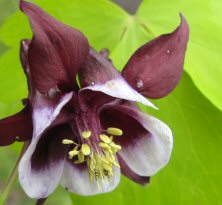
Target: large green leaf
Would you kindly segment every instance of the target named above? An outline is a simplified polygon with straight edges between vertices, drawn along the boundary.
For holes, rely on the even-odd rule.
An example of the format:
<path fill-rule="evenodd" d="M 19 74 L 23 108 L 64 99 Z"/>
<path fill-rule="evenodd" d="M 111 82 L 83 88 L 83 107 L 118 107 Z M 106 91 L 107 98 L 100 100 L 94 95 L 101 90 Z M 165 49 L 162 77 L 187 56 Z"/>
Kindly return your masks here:
<path fill-rule="evenodd" d="M 0 15 L 1 13 L 0 22 L 0 26 L 10 14 L 15 11 L 18 6 L 18 5 L 14 3 L 16 2 L 6 0 L 0 0 Z"/>
<path fill-rule="evenodd" d="M 14 1 L 2 0 L 0 0 L 0 25 L 6 20 L 8 16 L 16 10 L 17 6 Z M 6 46 L 0 41 L 0 55 L 6 50 Z"/>
<path fill-rule="evenodd" d="M 106 0 L 98 0 L 94 1 L 86 0 L 74 0 L 70 1 L 56 0 L 49 0 L 47 1 L 41 0 L 35 2 L 41 6 L 47 11 L 62 21 L 83 31 L 88 38 L 91 44 L 99 50 L 105 46 L 111 49 L 117 44 L 120 37 L 125 26 L 128 15 L 124 10 L 112 3 Z M 13 47 L 19 43 L 21 39 L 26 38 L 31 36 L 29 25 L 27 19 L 23 13 L 19 12 L 9 18 L 7 22 L 3 26 L 0 30 L 0 38 L 5 44 Z"/>
<path fill-rule="evenodd" d="M 120 39 L 118 43 L 111 53 L 111 57 L 114 61 L 115 66 L 121 71 L 123 67 L 134 51 L 153 37 L 152 34 L 147 33 L 144 27 L 142 26 L 141 25 L 136 16 L 128 16 L 128 18 L 126 26 L 124 30 L 123 29 L 123 34 Z"/>
<path fill-rule="evenodd" d="M 20 100 L 27 97 L 27 85 L 25 75 L 21 66 L 19 58 L 19 48 L 14 48 L 4 53 L 0 59 L 0 79 L 1 77 L 0 85 L 0 89 L 1 93 L 0 98 L 0 102 L 11 102 Z"/>

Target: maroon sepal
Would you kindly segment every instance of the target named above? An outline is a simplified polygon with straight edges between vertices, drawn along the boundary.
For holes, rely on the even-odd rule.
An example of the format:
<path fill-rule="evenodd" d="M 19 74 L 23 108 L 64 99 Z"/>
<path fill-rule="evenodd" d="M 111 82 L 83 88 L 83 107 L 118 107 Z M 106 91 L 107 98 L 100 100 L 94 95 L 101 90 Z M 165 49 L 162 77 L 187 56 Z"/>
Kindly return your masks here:
<path fill-rule="evenodd" d="M 65 87 L 71 89 L 69 90 L 77 88 L 76 79 L 76 75 L 80 66 L 87 56 L 89 51 L 89 46 L 87 38 L 79 31 L 64 24 L 60 22 L 48 14 L 39 7 L 33 4 L 24 1 L 20 1 L 20 7 L 23 12 L 26 13 L 30 20 L 34 34 L 34 36 L 29 47 L 28 52 L 28 60 L 33 83 L 35 88 L 42 93 L 47 93 L 49 89 L 57 86 Z"/>
<path fill-rule="evenodd" d="M 185 53 L 189 36 L 189 27 L 185 19 L 181 14 L 181 23 L 179 27 L 172 33 L 163 35 L 157 38 L 146 44 L 137 50 L 130 59 L 126 65 L 122 72 L 123 76 L 129 83 L 135 89 L 143 95 L 147 97 L 157 99 L 165 96 L 171 92 L 176 86 L 179 82 L 183 73 Z"/>
<path fill-rule="evenodd" d="M 4 146 L 9 145 L 15 142 L 16 141 L 26 141 L 31 139 L 32 137 L 33 128 L 32 121 L 31 113 L 29 105 L 27 105 L 23 110 L 18 113 L 14 115 L 1 120 L 0 121 L 0 146 Z"/>

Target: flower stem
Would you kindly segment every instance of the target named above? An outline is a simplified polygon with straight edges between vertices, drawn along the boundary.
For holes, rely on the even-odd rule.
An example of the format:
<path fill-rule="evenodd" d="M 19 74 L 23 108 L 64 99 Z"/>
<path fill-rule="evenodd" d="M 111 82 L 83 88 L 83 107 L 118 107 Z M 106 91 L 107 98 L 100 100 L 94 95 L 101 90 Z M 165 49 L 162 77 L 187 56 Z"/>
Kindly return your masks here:
<path fill-rule="evenodd" d="M 41 198 L 43 199 L 39 199 L 36 204 L 37 205 L 43 205 L 47 198 Z"/>
<path fill-rule="evenodd" d="M 16 181 L 18 176 L 18 167 L 20 160 L 24 153 L 27 149 L 30 143 L 30 141 L 26 141 L 28 142 L 25 142 L 22 148 L 20 155 L 12 172 L 7 183 L 4 186 L 1 191 L 0 200 L 0 205 L 4 205 L 8 197 L 9 196 Z"/>

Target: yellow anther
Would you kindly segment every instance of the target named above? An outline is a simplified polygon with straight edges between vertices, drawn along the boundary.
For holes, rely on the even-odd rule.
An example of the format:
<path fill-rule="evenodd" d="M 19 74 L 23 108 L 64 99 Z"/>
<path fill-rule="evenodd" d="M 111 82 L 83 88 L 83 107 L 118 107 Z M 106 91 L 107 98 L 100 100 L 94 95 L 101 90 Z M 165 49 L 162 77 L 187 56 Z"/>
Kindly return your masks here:
<path fill-rule="evenodd" d="M 100 134 L 100 138 L 103 142 L 109 144 L 112 140 L 109 138 L 110 137 L 104 134 Z"/>
<path fill-rule="evenodd" d="M 118 151 L 116 148 L 111 148 L 113 154 L 116 154 Z"/>
<path fill-rule="evenodd" d="M 71 160 L 74 156 L 78 155 L 79 151 L 78 151 L 74 149 L 75 150 L 70 151 L 69 153 L 69 157 Z"/>
<path fill-rule="evenodd" d="M 93 163 L 89 163 L 89 165 L 90 171 L 95 169 L 96 168 L 94 164 Z"/>
<path fill-rule="evenodd" d="M 92 134 L 92 132 L 90 131 L 83 131 L 82 133 L 82 137 L 86 139 L 90 138 Z"/>
<path fill-rule="evenodd" d="M 112 141 L 109 145 L 113 148 L 119 150 L 121 150 L 121 146 L 116 144 L 113 142 Z"/>
<path fill-rule="evenodd" d="M 110 135 L 120 136 L 124 133 L 123 132 L 121 129 L 113 127 L 109 127 L 107 130 L 107 133 L 112 134 Z"/>
<path fill-rule="evenodd" d="M 111 150 L 111 148 L 108 144 L 101 142 L 99 144 L 100 147 L 108 150 Z"/>
<path fill-rule="evenodd" d="M 83 163 L 85 161 L 85 157 L 83 153 L 79 152 L 78 155 L 78 161 L 76 162 L 80 163 Z"/>
<path fill-rule="evenodd" d="M 91 150 L 90 149 L 89 145 L 87 144 L 82 144 L 81 150 L 82 154 L 86 156 L 89 155 Z"/>
<path fill-rule="evenodd" d="M 74 144 L 74 141 L 67 139 L 63 139 L 62 142 L 64 144 Z"/>

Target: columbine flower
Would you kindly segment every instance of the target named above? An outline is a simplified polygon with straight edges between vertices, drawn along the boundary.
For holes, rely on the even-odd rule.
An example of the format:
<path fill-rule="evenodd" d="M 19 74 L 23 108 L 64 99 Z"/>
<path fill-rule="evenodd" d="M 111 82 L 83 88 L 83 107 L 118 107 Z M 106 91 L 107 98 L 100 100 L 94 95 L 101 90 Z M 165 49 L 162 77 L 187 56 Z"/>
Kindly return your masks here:
<path fill-rule="evenodd" d="M 139 110 L 136 101 L 148 106 L 155 107 L 146 97 L 155 98 L 160 98 L 172 91 L 180 80 L 183 70 L 184 57 L 187 44 L 189 31 L 187 23 L 183 17 L 180 25 L 173 33 L 161 36 L 146 44 L 134 53 L 121 73 L 117 71 L 107 57 L 107 52 L 98 53 L 90 47 L 86 38 L 82 33 L 61 23 L 33 4 L 21 1 L 20 6 L 30 19 L 34 35 L 33 40 L 23 40 L 21 44 L 21 61 L 28 80 L 29 92 L 29 98 L 23 101 L 25 108 L 19 113 L 0 121 L 0 145 L 5 146 L 17 141 L 31 140 L 31 143 L 20 161 L 19 170 L 19 180 L 26 193 L 32 198 L 45 198 L 52 193 L 59 183 L 70 191 L 83 195 L 91 195 L 112 190 L 118 185 L 121 172 L 136 182 L 143 184 L 149 183 L 149 178 L 162 168 L 169 161 L 173 145 L 172 134 L 168 126 L 159 120 Z M 79 83 L 75 80 L 78 73 Z"/>

